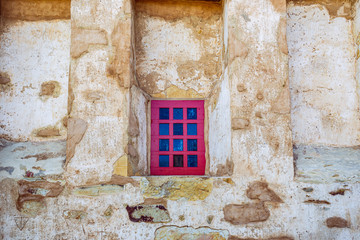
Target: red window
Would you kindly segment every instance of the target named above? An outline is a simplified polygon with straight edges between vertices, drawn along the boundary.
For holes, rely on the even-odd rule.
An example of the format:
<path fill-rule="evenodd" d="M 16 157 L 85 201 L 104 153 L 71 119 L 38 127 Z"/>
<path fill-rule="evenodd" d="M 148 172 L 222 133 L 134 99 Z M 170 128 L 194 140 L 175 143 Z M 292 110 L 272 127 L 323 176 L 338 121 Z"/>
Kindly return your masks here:
<path fill-rule="evenodd" d="M 205 171 L 205 162 L 204 125 L 204 100 L 153 100 L 151 103 L 151 162 L 150 169 L 152 175 L 204 175 Z"/>

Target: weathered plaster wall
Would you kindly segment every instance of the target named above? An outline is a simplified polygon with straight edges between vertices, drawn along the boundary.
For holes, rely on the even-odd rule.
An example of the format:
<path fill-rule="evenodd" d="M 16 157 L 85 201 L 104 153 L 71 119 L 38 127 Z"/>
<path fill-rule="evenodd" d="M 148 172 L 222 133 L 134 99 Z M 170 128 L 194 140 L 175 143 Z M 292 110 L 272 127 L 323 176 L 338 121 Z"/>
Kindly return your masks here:
<path fill-rule="evenodd" d="M 142 89 L 153 97 L 168 98 L 202 98 L 207 97 L 216 83 L 220 78 L 222 71 L 222 4 L 202 1 L 197 2 L 175 1 L 159 1 L 137 0 L 135 8 L 136 13 L 135 20 L 136 54 L 136 74 L 139 85 Z"/>
<path fill-rule="evenodd" d="M 68 129 L 67 154 L 67 171 L 65 175 L 68 183 L 75 185 L 81 185 L 109 180 L 113 172 L 113 164 L 129 152 L 128 141 L 129 109 L 129 89 L 131 78 L 130 72 L 131 50 L 131 1 L 105 1 L 101 2 L 93 0 L 86 3 L 79 1 L 72 1 L 71 5 L 72 13 L 71 70 L 70 75 L 69 120 L 74 121 L 74 127 Z M 75 138 L 79 141 L 68 141 Z"/>
<path fill-rule="evenodd" d="M 286 1 L 264 1 L 229 1 L 229 65 L 230 91 L 231 97 L 230 104 L 232 123 L 232 158 L 234 162 L 234 175 L 239 177 L 258 178 L 265 178 L 272 183 L 282 183 L 287 182 L 293 178 L 292 145 L 290 122 L 290 114 L 288 80 L 288 61 L 286 41 Z"/>
<path fill-rule="evenodd" d="M 356 76 L 356 22 L 358 17 L 351 6 L 350 1 L 339 1 L 331 3 L 322 1 L 289 1 L 287 10 L 288 14 L 287 31 L 289 50 L 289 74 L 291 94 L 291 109 L 294 152 L 297 179 L 304 181 L 326 182 L 341 181 L 359 181 L 359 176 L 360 163 L 358 146 L 360 142 L 360 110 L 359 86 Z"/>
<path fill-rule="evenodd" d="M 131 68 L 131 12 L 130 2 L 121 0 L 87 1 L 73 0 L 72 5 L 72 28 L 70 87 L 67 150 L 67 168 L 65 174 L 43 177 L 35 176 L 6 178 L 0 174 L 0 239 L 11 239 L 195 239 L 237 240 L 242 239 L 284 240 L 297 239 L 360 239 L 360 201 L 360 183 L 337 182 L 324 184 L 308 183 L 294 181 L 288 75 L 288 60 L 286 40 L 286 2 L 274 0 L 234 0 L 226 2 L 228 11 L 225 15 L 229 30 L 229 40 L 224 43 L 226 51 L 223 77 L 208 102 L 210 122 L 218 126 L 225 120 L 231 127 L 231 147 L 229 155 L 233 164 L 233 174 L 227 177 L 122 177 L 124 157 L 130 155 L 129 144 L 135 142 L 143 147 L 145 127 L 140 122 L 144 121 L 144 107 L 147 97 L 135 86 L 129 89 L 133 72 Z M 139 121 L 139 127 L 132 128 L 133 117 Z M 228 116 L 220 116 L 221 109 L 229 110 Z M 210 141 L 222 139 L 220 134 Z M 228 132 L 225 128 L 214 133 Z"/>
<path fill-rule="evenodd" d="M 293 139 L 295 144 L 305 144 L 335 146 L 355 146 L 360 144 L 360 120 L 358 86 L 355 76 L 355 53 L 353 31 L 353 22 L 345 17 L 331 16 L 323 5 L 301 6 L 291 3 L 288 6 L 288 25 L 287 23 L 289 50 L 289 73 L 291 93 Z"/>
<path fill-rule="evenodd" d="M 25 141 L 46 141 L 50 139 L 55 139 L 57 140 L 66 138 L 66 129 L 63 125 L 63 119 L 67 114 L 67 105 L 69 70 L 70 54 L 70 20 L 37 21 L 31 22 L 19 20 L 10 20 L 5 17 L 1 23 L 0 56 L 1 91 L 0 94 L 0 135 L 10 140 Z"/>
<path fill-rule="evenodd" d="M 16 178 L 21 178 L 29 176 L 36 177 L 43 177 L 47 175 L 63 174 L 63 166 L 65 161 L 67 128 L 66 127 L 70 50 L 70 1 L 15 1 L 1 0 L 0 53 L 0 174 L 1 178 L 9 177 Z"/>
<path fill-rule="evenodd" d="M 360 2 L 358 1 L 357 1 L 353 8 L 354 8 L 354 12 L 353 33 L 354 34 L 353 37 L 355 43 L 356 59 L 356 70 L 355 68 L 356 75 L 357 89 L 358 99 L 360 103 L 360 63 L 359 59 L 360 55 Z"/>

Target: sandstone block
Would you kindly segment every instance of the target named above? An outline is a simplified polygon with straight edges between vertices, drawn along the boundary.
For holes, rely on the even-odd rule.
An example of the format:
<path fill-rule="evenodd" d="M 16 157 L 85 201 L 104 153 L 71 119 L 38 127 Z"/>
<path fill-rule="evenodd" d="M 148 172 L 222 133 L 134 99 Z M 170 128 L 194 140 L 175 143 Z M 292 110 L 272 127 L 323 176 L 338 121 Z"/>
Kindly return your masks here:
<path fill-rule="evenodd" d="M 140 187 L 142 191 L 144 197 L 149 198 L 163 198 L 171 200 L 177 200 L 182 198 L 186 199 L 190 201 L 203 200 L 212 192 L 213 186 L 213 179 L 197 177 L 192 178 L 170 177 L 169 178 L 161 177 L 153 177 L 151 178 L 144 178 L 140 183 Z"/>
<path fill-rule="evenodd" d="M 253 203 L 239 204 L 241 205 L 235 204 L 230 204 L 225 206 L 223 210 L 224 212 L 224 219 L 232 224 L 236 225 L 245 224 L 253 222 L 258 222 L 265 221 L 269 218 L 270 214 L 269 210 L 266 208 L 263 202 L 258 202 L 260 203 Z"/>
<path fill-rule="evenodd" d="M 219 230 L 206 227 L 193 228 L 191 227 L 166 226 L 165 226 L 158 228 L 155 233 L 155 240 L 165 240 L 184 239 L 182 240 L 188 239 L 188 240 L 192 239 L 203 240 L 207 239 L 216 240 L 224 240 L 228 239 L 229 234 L 227 230 Z"/>
<path fill-rule="evenodd" d="M 279 196 L 272 190 L 268 188 L 268 184 L 265 182 L 261 182 L 257 181 L 250 184 L 249 185 L 247 191 L 246 189 L 246 194 L 248 198 L 253 199 L 257 199 L 261 201 L 265 201 L 276 202 L 282 203 L 283 202 Z"/>
<path fill-rule="evenodd" d="M 327 227 L 332 228 L 348 228 L 349 226 L 349 225 L 348 221 L 340 217 L 331 217 L 327 219 L 326 218 L 326 223 Z"/>
<path fill-rule="evenodd" d="M 75 150 L 76 146 L 82 139 L 82 138 L 86 131 L 88 126 L 87 122 L 81 119 L 75 118 L 69 118 L 68 121 L 68 128 L 67 143 L 66 156 L 66 160 L 65 167 L 67 164 L 75 154 Z"/>
<path fill-rule="evenodd" d="M 46 127 L 48 128 L 40 129 L 41 130 L 37 131 L 36 136 L 39 137 L 45 137 L 43 138 L 49 137 L 60 136 L 60 132 L 59 129 L 58 129 L 54 127 Z"/>
<path fill-rule="evenodd" d="M 133 206 L 127 206 L 126 209 L 128 213 L 129 217 L 129 219 L 133 222 L 140 222 L 159 223 L 163 223 L 170 222 L 171 220 L 168 210 L 162 205 L 149 205 L 139 204 L 141 205 Z"/>

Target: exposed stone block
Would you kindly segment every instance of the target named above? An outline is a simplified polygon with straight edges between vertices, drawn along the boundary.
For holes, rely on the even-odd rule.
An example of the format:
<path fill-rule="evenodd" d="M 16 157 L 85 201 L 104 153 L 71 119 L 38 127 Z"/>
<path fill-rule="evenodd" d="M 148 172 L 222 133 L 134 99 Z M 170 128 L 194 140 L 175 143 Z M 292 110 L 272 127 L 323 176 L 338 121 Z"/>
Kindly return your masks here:
<path fill-rule="evenodd" d="M 46 127 L 46 128 L 38 130 L 36 134 L 37 137 L 41 137 L 45 138 L 50 137 L 60 136 L 60 130 L 55 127 Z"/>
<path fill-rule="evenodd" d="M 168 210 L 162 205 L 149 205 L 139 204 L 141 205 L 131 206 L 127 206 L 126 209 L 127 210 L 129 215 L 129 219 L 134 222 L 140 222 L 159 223 L 163 223 L 170 222 L 171 220 Z"/>
<path fill-rule="evenodd" d="M 326 218 L 326 223 L 327 227 L 332 228 L 348 228 L 350 227 L 348 221 L 340 217 L 331 217 L 327 219 Z"/>
<path fill-rule="evenodd" d="M 265 182 L 261 182 L 257 181 L 250 184 L 249 185 L 247 191 L 246 189 L 246 194 L 248 198 L 253 199 L 257 199 L 261 201 L 265 201 L 276 202 L 282 203 L 283 202 L 279 196 L 272 190 L 268 188 L 268 184 Z"/>
<path fill-rule="evenodd" d="M 250 124 L 249 120 L 248 119 L 238 118 L 233 118 L 232 121 L 232 129 L 234 130 L 238 130 L 247 128 Z"/>
<path fill-rule="evenodd" d="M 39 181 L 31 181 L 19 180 L 18 183 L 19 187 L 18 194 L 19 192 L 18 198 L 16 202 L 17 209 L 22 212 L 32 217 L 33 217 L 41 213 L 46 207 L 44 199 L 47 197 L 57 197 L 62 192 L 64 188 L 64 184 L 60 182 L 51 182 L 43 180 Z"/>
<path fill-rule="evenodd" d="M 190 201 L 203 200 L 212 192 L 213 186 L 213 180 L 209 178 L 198 178 L 166 177 L 151 177 L 147 178 L 143 178 L 140 183 L 140 187 L 142 191 L 144 197 L 149 198 L 163 198 L 171 200 L 177 200 L 182 198 L 186 199 Z"/>
<path fill-rule="evenodd" d="M 219 230 L 206 227 L 204 227 L 194 228 L 190 227 L 165 226 L 158 228 L 155 232 L 155 239 L 153 240 L 163 240 L 186 239 L 192 239 L 203 240 L 207 239 L 216 240 L 224 240 L 228 239 L 229 234 L 227 230 Z"/>
<path fill-rule="evenodd" d="M 111 184 L 100 184 L 102 185 L 87 186 L 75 188 L 72 193 L 75 195 L 82 196 L 97 196 L 111 194 L 115 194 L 121 191 L 123 191 L 123 186 Z"/>
<path fill-rule="evenodd" d="M 44 199 L 39 199 L 41 200 L 29 200 L 22 202 L 22 207 L 18 210 L 25 215 L 31 217 L 36 217 L 36 216 L 41 214 L 41 213 L 45 212 L 46 206 Z"/>
<path fill-rule="evenodd" d="M 126 177 L 117 175 L 112 175 L 111 180 L 107 182 L 102 184 L 112 184 L 121 185 L 125 185 L 129 183 L 133 185 L 135 187 L 139 187 L 139 182 L 130 177 Z"/>
<path fill-rule="evenodd" d="M 3 17 L 8 19 L 12 19 L 34 21 L 44 20 L 63 19 L 70 19 L 70 14 L 71 0 L 1 0 L 1 12 Z"/>
<path fill-rule="evenodd" d="M 234 225 L 245 224 L 252 222 L 258 222 L 265 221 L 269 218 L 270 214 L 269 210 L 266 208 L 263 202 L 258 202 L 260 203 L 253 203 L 239 204 L 241 205 L 235 204 L 230 204 L 225 206 L 223 210 L 224 212 L 224 219 Z"/>
<path fill-rule="evenodd" d="M 68 121 L 68 128 L 67 143 L 66 156 L 66 160 L 65 167 L 67 164 L 75 154 L 75 150 L 76 146 L 82 139 L 82 138 L 86 131 L 88 126 L 87 122 L 81 119 L 77 118 L 69 118 Z"/>
<path fill-rule="evenodd" d="M 123 155 L 114 163 L 113 168 L 113 175 L 117 175 L 126 177 L 127 175 L 128 177 L 128 160 L 127 155 Z"/>

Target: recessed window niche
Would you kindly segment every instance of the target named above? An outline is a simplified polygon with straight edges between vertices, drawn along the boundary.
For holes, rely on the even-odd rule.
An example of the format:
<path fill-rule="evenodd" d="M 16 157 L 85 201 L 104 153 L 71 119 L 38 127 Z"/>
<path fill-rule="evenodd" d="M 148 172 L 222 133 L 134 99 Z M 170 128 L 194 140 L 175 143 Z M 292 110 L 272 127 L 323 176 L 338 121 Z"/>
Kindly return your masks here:
<path fill-rule="evenodd" d="M 216 83 L 220 78 L 222 71 L 223 23 L 222 8 L 222 2 L 218 1 L 189 1 L 177 0 L 173 1 L 147 0 L 135 0 L 135 44 L 136 66 L 136 78 L 140 88 L 153 97 L 162 98 L 204 98 L 208 96 Z"/>
<path fill-rule="evenodd" d="M 204 123 L 205 156 L 206 160 L 205 175 L 221 176 L 232 174 L 232 168 L 227 170 L 226 166 L 234 166 L 229 164 L 231 152 L 231 134 L 229 81 L 227 75 L 227 58 L 226 1 L 208 0 L 199 1 L 183 0 L 164 1 L 160 0 L 134 0 L 133 5 L 133 29 L 132 33 L 133 61 L 133 79 L 131 89 L 131 99 L 128 156 L 131 170 L 129 175 L 149 175 L 150 149 L 150 101 L 156 99 L 165 99 L 169 100 L 180 99 L 204 99 L 205 118 Z"/>

